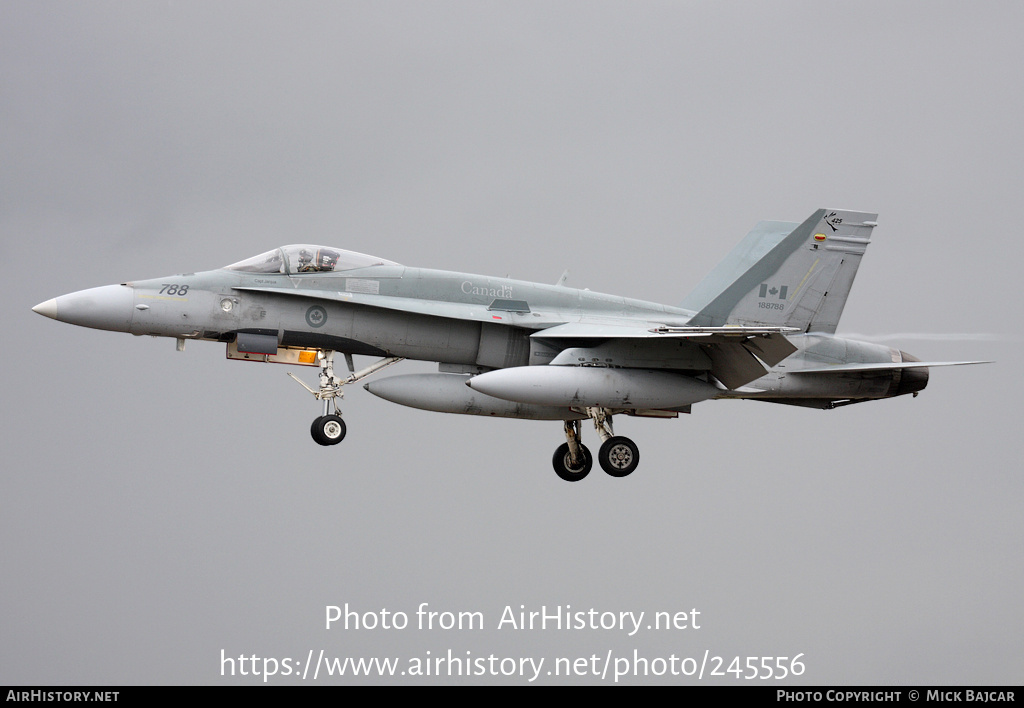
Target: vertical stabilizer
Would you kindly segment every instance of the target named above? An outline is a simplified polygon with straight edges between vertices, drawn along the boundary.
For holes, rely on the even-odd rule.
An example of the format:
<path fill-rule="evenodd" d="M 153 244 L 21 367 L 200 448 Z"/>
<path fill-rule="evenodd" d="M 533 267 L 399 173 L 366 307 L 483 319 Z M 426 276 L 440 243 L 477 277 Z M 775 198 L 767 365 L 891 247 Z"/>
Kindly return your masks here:
<path fill-rule="evenodd" d="M 861 260 L 869 242 L 877 214 L 840 210 L 820 209 L 799 226 L 783 222 L 761 222 L 685 300 L 682 307 L 699 311 L 688 324 L 695 326 L 760 325 L 795 327 L 807 332 L 834 333 Z"/>

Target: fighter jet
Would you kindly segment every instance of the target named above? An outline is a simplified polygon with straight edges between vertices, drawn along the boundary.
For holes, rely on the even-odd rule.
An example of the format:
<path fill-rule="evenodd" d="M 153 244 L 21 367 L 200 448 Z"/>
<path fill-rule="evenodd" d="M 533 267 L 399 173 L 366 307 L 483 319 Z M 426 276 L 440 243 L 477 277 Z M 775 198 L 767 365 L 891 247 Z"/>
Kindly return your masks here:
<path fill-rule="evenodd" d="M 345 387 L 404 359 L 438 362 L 438 372 L 391 376 L 363 385 L 367 391 L 388 401 L 429 411 L 562 422 L 566 440 L 553 454 L 553 470 L 565 481 L 579 481 L 590 473 L 594 458 L 582 439 L 582 421 L 591 420 L 601 441 L 596 460 L 608 475 L 624 478 L 637 468 L 640 450 L 631 439 L 614 434 L 613 415 L 677 417 L 696 403 L 712 399 L 749 399 L 823 409 L 921 392 L 928 382 L 929 367 L 983 362 L 924 362 L 896 348 L 837 337 L 835 332 L 855 276 L 876 224 L 877 214 L 821 208 L 802 223 L 762 221 L 677 307 L 566 287 L 563 278 L 555 285 L 412 267 L 358 252 L 313 245 L 287 245 L 216 270 L 104 286 L 57 297 L 33 307 L 35 312 L 63 322 L 110 331 L 175 338 L 180 351 L 189 339 L 224 343 L 228 359 L 319 367 L 318 387 L 292 376 L 324 405 L 310 428 L 315 443 L 327 446 L 342 442 L 347 429 L 338 404 Z M 376 362 L 356 372 L 353 355 L 376 357 Z M 335 354 L 344 355 L 349 374 L 335 372 Z"/>

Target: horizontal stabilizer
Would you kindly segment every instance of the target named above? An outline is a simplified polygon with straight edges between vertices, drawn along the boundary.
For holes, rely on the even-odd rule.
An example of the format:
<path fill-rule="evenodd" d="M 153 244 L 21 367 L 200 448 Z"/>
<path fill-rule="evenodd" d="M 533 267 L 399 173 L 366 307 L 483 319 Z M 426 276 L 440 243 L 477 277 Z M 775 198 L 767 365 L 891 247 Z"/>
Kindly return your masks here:
<path fill-rule="evenodd" d="M 857 363 L 833 365 L 814 368 L 792 370 L 787 372 L 793 374 L 819 374 L 863 372 L 935 367 L 995 363 L 991 361 L 924 362 L 920 361 L 906 362 L 895 363 Z"/>

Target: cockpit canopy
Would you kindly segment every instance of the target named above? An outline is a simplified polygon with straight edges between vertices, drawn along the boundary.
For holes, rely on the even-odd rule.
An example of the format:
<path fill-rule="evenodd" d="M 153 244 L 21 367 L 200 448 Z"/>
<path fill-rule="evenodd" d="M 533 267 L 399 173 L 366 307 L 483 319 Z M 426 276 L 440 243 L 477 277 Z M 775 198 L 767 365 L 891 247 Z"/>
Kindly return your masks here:
<path fill-rule="evenodd" d="M 284 246 L 230 265 L 225 268 L 231 270 L 256 273 L 281 274 L 317 273 L 343 271 L 378 265 L 400 265 L 392 261 L 348 250 L 305 244 Z"/>

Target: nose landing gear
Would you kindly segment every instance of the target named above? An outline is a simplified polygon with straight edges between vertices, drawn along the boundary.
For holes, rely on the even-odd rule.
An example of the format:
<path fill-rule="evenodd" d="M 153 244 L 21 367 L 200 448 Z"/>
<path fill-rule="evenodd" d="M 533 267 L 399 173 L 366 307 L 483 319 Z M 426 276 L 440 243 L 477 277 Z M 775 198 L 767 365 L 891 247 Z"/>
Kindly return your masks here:
<path fill-rule="evenodd" d="M 347 427 L 341 416 L 338 399 L 344 397 L 342 387 L 360 380 L 403 359 L 399 357 L 387 357 L 355 373 L 351 355 L 346 355 L 350 373 L 344 380 L 336 376 L 333 369 L 333 361 L 334 351 L 327 350 L 317 352 L 320 369 L 319 389 L 315 390 L 290 372 L 288 374 L 316 398 L 323 401 L 323 414 L 314 420 L 310 429 L 312 439 L 320 445 L 328 446 L 340 443 L 346 435 Z"/>

